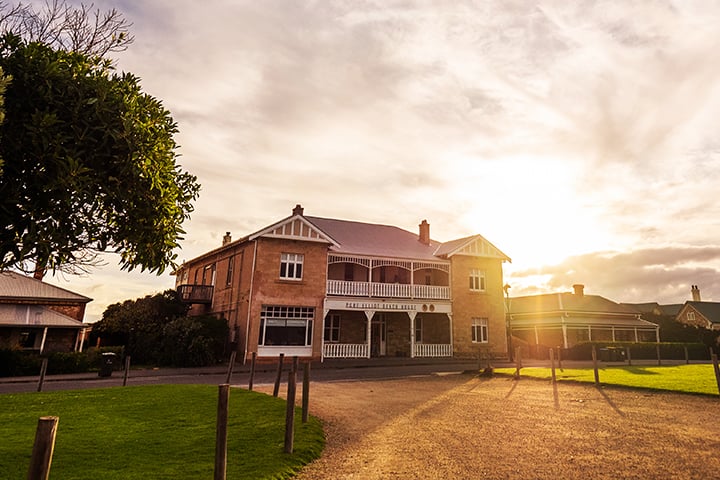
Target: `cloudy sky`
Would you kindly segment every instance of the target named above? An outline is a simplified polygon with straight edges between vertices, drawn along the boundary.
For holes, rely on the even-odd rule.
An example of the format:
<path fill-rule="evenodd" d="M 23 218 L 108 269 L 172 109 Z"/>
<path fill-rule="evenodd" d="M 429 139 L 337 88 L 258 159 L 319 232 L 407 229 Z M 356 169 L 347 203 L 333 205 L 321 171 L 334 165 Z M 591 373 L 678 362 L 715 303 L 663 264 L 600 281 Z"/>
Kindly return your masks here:
<path fill-rule="evenodd" d="M 178 123 L 182 167 L 197 175 L 203 187 L 179 257 L 188 259 L 217 246 L 226 230 L 238 238 L 287 216 L 298 202 L 310 215 L 396 225 L 415 232 L 421 220 L 428 219 L 433 239 L 445 241 L 479 232 L 513 259 L 504 269 L 511 295 L 570 290 L 572 283 L 585 283 L 587 292 L 622 302 L 682 303 L 690 298 L 690 284 L 699 284 L 703 300 L 720 300 L 720 131 L 716 125 L 720 114 L 720 3 L 701 1 L 537 1 L 485 0 L 476 2 L 386 1 L 225 1 L 155 0 L 148 2 L 96 0 L 99 9 L 117 8 L 133 23 L 134 45 L 116 56 L 118 69 L 138 74 L 145 91 L 161 99 Z M 87 320 L 97 321 L 108 304 L 174 287 L 174 277 L 120 272 L 112 255 L 106 256 L 108 264 L 85 278 L 57 278 L 48 280 L 93 298 Z"/>

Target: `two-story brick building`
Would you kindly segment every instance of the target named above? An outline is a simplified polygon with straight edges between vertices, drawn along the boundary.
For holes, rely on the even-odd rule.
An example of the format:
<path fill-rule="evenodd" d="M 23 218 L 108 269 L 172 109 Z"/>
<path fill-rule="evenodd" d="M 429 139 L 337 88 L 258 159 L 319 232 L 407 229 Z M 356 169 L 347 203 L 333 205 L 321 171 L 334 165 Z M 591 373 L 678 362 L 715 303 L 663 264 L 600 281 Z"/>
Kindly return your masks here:
<path fill-rule="evenodd" d="M 231 329 L 231 338 L 240 353 L 247 357 L 255 351 L 259 357 L 274 357 L 280 355 L 320 358 L 369 358 L 379 356 L 433 357 L 475 356 L 481 346 L 497 356 L 507 355 L 502 264 L 510 258 L 479 234 L 443 243 L 431 240 L 429 223 L 422 221 L 417 234 L 392 226 L 306 216 L 298 204 L 290 216 L 259 231 L 235 241 L 227 233 L 220 247 L 184 263 L 176 272 L 176 285 L 182 299 L 192 304 L 191 315 L 212 314 L 226 318 Z"/>

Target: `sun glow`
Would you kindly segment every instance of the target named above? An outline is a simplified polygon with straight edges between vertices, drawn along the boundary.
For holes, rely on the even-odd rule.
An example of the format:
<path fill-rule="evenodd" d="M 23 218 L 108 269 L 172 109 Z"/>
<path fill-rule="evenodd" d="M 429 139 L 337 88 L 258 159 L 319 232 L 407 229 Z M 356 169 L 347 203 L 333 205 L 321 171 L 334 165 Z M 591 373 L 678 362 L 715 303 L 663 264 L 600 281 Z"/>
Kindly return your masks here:
<path fill-rule="evenodd" d="M 514 156 L 486 163 L 478 161 L 464 163 L 463 189 L 466 195 L 477 200 L 472 208 L 465 208 L 458 221 L 470 231 L 481 233 L 513 259 L 514 268 L 523 269 L 558 263 L 569 256 L 608 248 L 610 239 L 599 220 L 600 209 L 591 203 L 591 196 L 578 191 L 576 179 L 581 173 L 581 165 L 568 167 L 568 162 L 538 157 Z"/>

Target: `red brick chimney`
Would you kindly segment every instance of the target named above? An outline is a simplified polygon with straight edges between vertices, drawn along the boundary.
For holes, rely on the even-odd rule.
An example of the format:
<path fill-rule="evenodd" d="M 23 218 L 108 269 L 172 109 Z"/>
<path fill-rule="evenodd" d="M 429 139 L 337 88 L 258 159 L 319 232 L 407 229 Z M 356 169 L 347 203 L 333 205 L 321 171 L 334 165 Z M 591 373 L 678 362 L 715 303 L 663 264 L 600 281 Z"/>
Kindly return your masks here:
<path fill-rule="evenodd" d="M 304 213 L 304 208 L 299 204 L 297 204 L 292 211 L 292 214 L 293 216 L 298 215 L 302 216 Z"/>
<path fill-rule="evenodd" d="M 424 219 L 419 226 L 419 241 L 426 245 L 430 245 L 430 227 L 429 223 Z"/>
<path fill-rule="evenodd" d="M 579 297 L 583 297 L 584 295 L 584 285 L 582 284 L 573 284 L 574 294 Z"/>

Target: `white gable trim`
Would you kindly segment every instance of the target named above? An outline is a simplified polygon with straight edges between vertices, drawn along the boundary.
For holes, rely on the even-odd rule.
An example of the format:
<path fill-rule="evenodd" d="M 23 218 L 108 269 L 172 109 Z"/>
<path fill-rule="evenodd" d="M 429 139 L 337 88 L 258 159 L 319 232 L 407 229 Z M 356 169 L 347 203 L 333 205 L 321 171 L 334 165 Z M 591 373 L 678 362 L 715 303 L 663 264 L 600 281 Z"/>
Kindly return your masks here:
<path fill-rule="evenodd" d="M 468 241 L 460 245 L 451 252 L 448 253 L 448 258 L 454 255 L 462 255 L 487 258 L 498 258 L 506 261 L 511 262 L 510 258 L 482 236 L 478 234 L 468 239 Z"/>
<path fill-rule="evenodd" d="M 331 237 L 311 223 L 302 216 L 298 215 L 294 215 L 278 222 L 250 236 L 248 240 L 254 240 L 260 237 L 267 238 L 275 238 L 297 240 L 324 243 L 328 243 L 339 248 L 339 245 Z"/>

